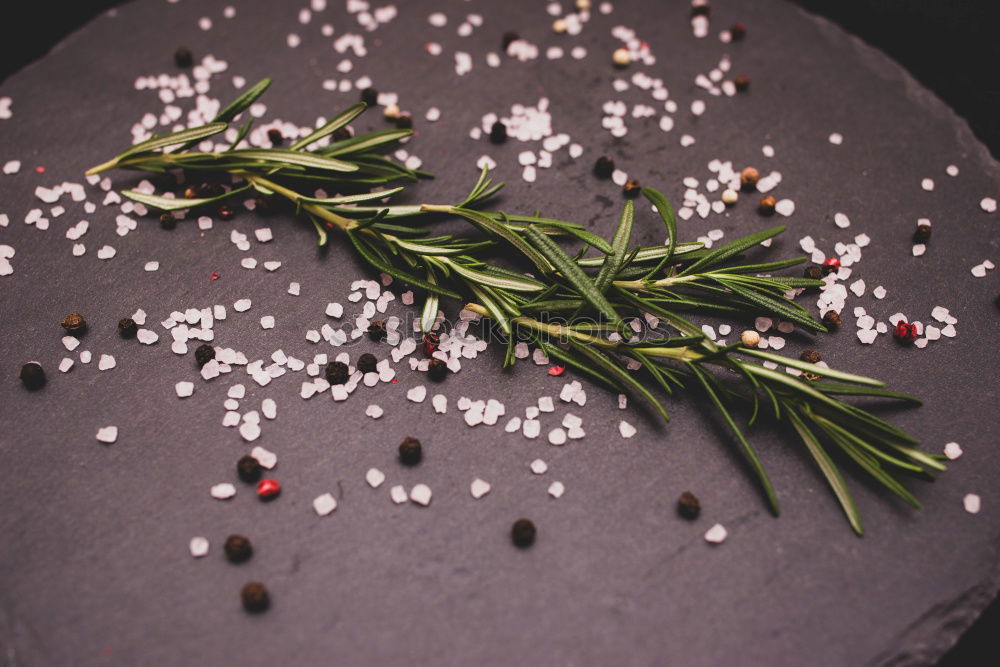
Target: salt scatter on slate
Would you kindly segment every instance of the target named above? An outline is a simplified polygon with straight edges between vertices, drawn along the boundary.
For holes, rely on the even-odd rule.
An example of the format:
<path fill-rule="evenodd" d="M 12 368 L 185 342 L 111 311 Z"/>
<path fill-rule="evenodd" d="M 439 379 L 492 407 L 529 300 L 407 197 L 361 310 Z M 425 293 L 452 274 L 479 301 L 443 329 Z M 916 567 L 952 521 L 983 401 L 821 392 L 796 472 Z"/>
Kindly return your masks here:
<path fill-rule="evenodd" d="M 540 459 L 536 459 L 532 461 L 529 467 L 534 474 L 539 475 L 546 473 L 548 469 L 548 466 L 546 462 Z"/>
<path fill-rule="evenodd" d="M 263 316 L 260 320 L 260 324 L 263 329 L 270 329 L 274 328 L 275 324 L 275 318 L 272 316 Z"/>
<path fill-rule="evenodd" d="M 982 210 L 988 213 L 994 213 L 997 209 L 997 202 L 995 198 L 990 197 L 986 197 L 981 200 L 980 205 Z"/>
<path fill-rule="evenodd" d="M 85 364 L 90 363 L 92 357 L 91 352 L 87 350 L 84 350 L 79 353 L 81 363 Z"/>
<path fill-rule="evenodd" d="M 275 402 L 273 399 L 267 398 L 262 401 L 261 410 L 266 419 L 275 419 L 277 415 L 277 407 Z"/>
<path fill-rule="evenodd" d="M 960 457 L 963 453 L 963 451 L 957 442 L 950 442 L 945 445 L 943 452 L 946 457 L 950 460 L 954 460 Z"/>
<path fill-rule="evenodd" d="M 231 498 L 236 495 L 236 489 L 234 485 L 230 483 L 221 483 L 211 486 L 210 493 L 213 498 L 223 500 Z"/>
<path fill-rule="evenodd" d="M 376 419 L 380 418 L 384 413 L 383 409 L 379 406 L 375 404 L 371 404 L 366 408 L 365 412 L 366 416 L 371 418 Z"/>
<path fill-rule="evenodd" d="M 208 554 L 209 550 L 209 542 L 206 538 L 198 536 L 200 537 L 193 537 L 189 543 L 189 550 L 192 556 L 196 558 L 201 558 Z"/>
<path fill-rule="evenodd" d="M 621 420 L 619 424 L 619 432 L 623 438 L 630 438 L 634 436 L 637 432 L 636 428 L 624 420 Z"/>
<path fill-rule="evenodd" d="M 329 493 L 325 493 L 313 499 L 313 508 L 318 516 L 326 516 L 333 512 L 337 507 L 337 500 Z"/>
<path fill-rule="evenodd" d="M 108 245 L 104 245 L 99 249 L 97 253 L 97 257 L 102 260 L 108 260 L 114 257 L 116 253 L 116 249 Z"/>
<path fill-rule="evenodd" d="M 490 492 L 491 488 L 491 484 L 481 479 L 477 478 L 471 483 L 470 490 L 471 494 L 475 499 L 479 499 Z"/>
<path fill-rule="evenodd" d="M 522 431 L 525 438 L 533 439 L 539 436 L 541 431 L 541 426 L 540 422 L 534 419 L 525 419 L 522 424 Z"/>
<path fill-rule="evenodd" d="M 554 481 L 548 488 L 549 495 L 556 499 L 560 498 L 565 492 L 565 487 L 563 483 L 559 481 Z"/>
<path fill-rule="evenodd" d="M 566 431 L 562 428 L 555 428 L 549 432 L 548 437 L 550 444 L 557 446 L 565 444 L 567 437 Z"/>
<path fill-rule="evenodd" d="M 111 444 L 115 443 L 118 437 L 118 428 L 115 426 L 107 426 L 99 428 L 96 437 L 99 442 L 107 444 Z"/>
<path fill-rule="evenodd" d="M 432 497 L 432 492 L 429 486 L 421 483 L 414 486 L 411 490 L 409 496 L 411 501 L 422 506 L 427 506 L 430 504 Z"/>
<path fill-rule="evenodd" d="M 178 397 L 183 398 L 190 397 L 194 391 L 194 385 L 192 382 L 182 381 L 175 384 L 175 390 Z"/>
<path fill-rule="evenodd" d="M 981 499 L 979 495 L 972 493 L 968 493 L 963 499 L 964 509 L 971 514 L 977 514 L 981 508 Z"/>
<path fill-rule="evenodd" d="M 384 482 L 386 477 L 384 473 L 376 468 L 370 468 L 366 474 L 366 482 L 373 488 L 377 488 Z"/>
<path fill-rule="evenodd" d="M 61 361 L 58 367 L 59 371 L 65 373 L 69 371 L 73 367 L 74 363 L 73 359 L 66 357 L 61 360 Z"/>
<path fill-rule="evenodd" d="M 419 385 L 414 387 L 407 392 L 407 399 L 416 403 L 420 403 L 424 401 L 426 396 L 427 391 L 425 385 Z"/>
<path fill-rule="evenodd" d="M 837 145 L 841 145 L 843 141 L 843 135 L 839 133 L 831 133 L 828 139 L 831 144 Z"/>
<path fill-rule="evenodd" d="M 64 346 L 68 351 L 72 351 L 76 349 L 80 344 L 80 340 L 72 336 L 63 336 L 61 340 Z"/>
<path fill-rule="evenodd" d="M 924 178 L 921 182 L 921 188 L 926 191 L 933 191 L 935 186 L 934 181 L 929 178 Z"/>
<path fill-rule="evenodd" d="M 704 537 L 707 542 L 715 544 L 720 544 L 727 538 L 728 533 L 724 526 L 718 523 L 714 525 L 706 532 Z"/>

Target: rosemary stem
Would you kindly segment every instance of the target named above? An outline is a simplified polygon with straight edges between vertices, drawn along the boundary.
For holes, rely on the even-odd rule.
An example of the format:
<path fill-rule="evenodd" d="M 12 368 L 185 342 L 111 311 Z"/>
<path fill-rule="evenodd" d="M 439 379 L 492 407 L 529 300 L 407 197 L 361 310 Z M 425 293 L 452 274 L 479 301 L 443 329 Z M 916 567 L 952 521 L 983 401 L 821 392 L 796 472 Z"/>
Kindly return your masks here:
<path fill-rule="evenodd" d="M 314 204 L 301 202 L 301 194 L 263 177 L 245 172 L 237 172 L 249 181 L 283 196 L 309 212 L 335 225 L 343 231 L 349 231 L 358 225 L 356 221 L 336 214 L 325 208 Z"/>
<path fill-rule="evenodd" d="M 644 290 L 656 287 L 666 287 L 677 284 L 696 280 L 702 276 L 702 274 L 693 274 L 685 276 L 677 276 L 669 277 L 654 281 L 641 280 L 623 281 L 613 281 L 614 285 L 625 289 Z"/>

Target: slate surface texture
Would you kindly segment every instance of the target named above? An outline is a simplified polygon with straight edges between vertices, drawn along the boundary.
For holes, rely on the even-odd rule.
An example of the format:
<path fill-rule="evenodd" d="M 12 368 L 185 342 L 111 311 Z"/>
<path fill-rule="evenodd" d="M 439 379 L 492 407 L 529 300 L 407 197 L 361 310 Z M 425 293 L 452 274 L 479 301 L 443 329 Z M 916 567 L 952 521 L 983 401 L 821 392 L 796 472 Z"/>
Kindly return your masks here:
<path fill-rule="evenodd" d="M 687 3 L 617 2 L 610 17 L 596 12 L 579 37 L 553 36 L 543 2 L 400 2 L 398 19 L 367 34 L 338 2 L 301 26 L 296 5 L 259 0 L 236 3 L 236 17 L 223 19 L 224 3 L 139 0 L 97 19 L 0 87 L 13 101 L 14 118 L 0 121 L 0 159 L 22 159 L 20 174 L 0 176 L 1 210 L 11 216 L 0 242 L 15 247 L 14 274 L 0 279 L 0 657 L 10 665 L 201 664 L 926 665 L 945 652 L 1000 587 L 997 383 L 997 271 L 975 280 L 968 269 L 988 258 L 999 261 L 997 217 L 980 211 L 979 200 L 1000 192 L 1000 168 L 954 114 L 891 61 L 825 22 L 777 0 L 714 3 L 710 37 L 692 38 Z M 261 358 L 279 348 L 304 360 L 319 351 L 303 334 L 323 324 L 325 303 L 346 300 L 351 281 L 373 275 L 339 242 L 317 254 L 311 228 L 290 218 L 261 219 L 247 212 L 201 235 L 192 222 L 165 233 L 151 216 L 124 239 L 115 235 L 113 206 L 87 216 L 76 202 L 43 233 L 23 223 L 36 186 L 72 181 L 129 143 L 130 125 L 163 107 L 152 92 L 133 89 L 137 76 L 175 72 L 171 55 L 180 44 L 230 63 L 209 94 L 227 100 L 236 95 L 230 78 L 275 76 L 265 115 L 309 124 L 355 101 L 358 93 L 324 91 L 322 80 L 371 76 L 377 89 L 397 91 L 420 134 L 408 147 L 438 178 L 414 187 L 414 199 L 452 202 L 473 182 L 477 157 L 491 154 L 508 186 L 496 205 L 519 213 L 538 209 L 610 233 L 622 202 L 619 189 L 590 175 L 592 160 L 604 153 L 679 204 L 685 175 L 705 179 L 713 157 L 783 173 L 777 195 L 797 202 L 789 231 L 772 249 L 774 256 L 798 253 L 797 239 L 810 233 L 825 249 L 864 231 L 873 239 L 856 271 L 870 291 L 850 301 L 883 320 L 898 310 L 928 323 L 932 307 L 943 304 L 958 318 L 958 338 L 906 350 L 884 335 L 872 346 L 859 345 L 850 313 L 841 332 L 815 339 L 791 335 L 785 353 L 815 346 L 832 365 L 877 376 L 926 399 L 923 408 L 886 412 L 935 451 L 956 440 L 967 453 L 934 483 L 911 482 L 925 509 L 911 512 L 848 471 L 869 534 L 855 538 L 817 471 L 791 440 L 765 427 L 751 430 L 784 507 L 781 518 L 771 517 L 733 446 L 700 397 L 673 401 L 666 426 L 641 409 L 618 410 L 616 397 L 588 384 L 584 439 L 559 448 L 487 427 L 467 428 L 454 405 L 459 396 L 499 399 L 513 415 L 566 382 L 529 363 L 502 374 L 498 349 L 482 355 L 441 387 L 451 404 L 443 417 L 402 397 L 423 378 L 400 363 L 400 382 L 361 390 L 345 403 L 299 399 L 295 373 L 259 389 L 240 371 L 203 384 L 191 359 L 170 353 L 166 331 L 152 348 L 117 338 L 113 325 L 141 306 L 155 325 L 175 309 L 227 304 L 230 318 L 216 326 L 216 342 Z M 521 181 L 516 153 L 539 146 L 510 142 L 501 148 L 467 138 L 482 116 L 549 97 L 555 132 L 568 132 L 586 151 L 574 162 L 561 149 L 533 185 Z M 282 497 L 265 505 L 235 478 L 234 461 L 250 448 L 221 423 L 226 387 L 249 381 L 243 412 L 275 397 L 279 418 L 266 422 L 260 444 L 277 453 Z M 613 99 L 654 104 L 644 90 L 613 91 L 611 82 L 638 69 L 663 78 L 679 107 L 673 132 L 661 133 L 655 119 L 629 120 L 630 134 L 616 140 L 600 127 L 601 104 Z M 632 26 L 650 45 L 658 64 L 621 73 L 609 65 L 613 25 Z M 714 98 L 693 86 L 694 75 L 711 70 L 724 53 L 753 81 L 748 95 Z M 746 199 L 725 215 L 680 223 L 684 240 L 720 227 L 729 239 L 765 225 Z M 60 318 L 75 310 L 92 322 L 83 345 L 96 359 L 61 375 Z M 284 262 L 276 273 L 243 269 L 228 230 L 275 229 L 274 242 L 254 245 L 248 255 Z M 542 46 L 539 60 L 485 65 L 508 29 Z M 366 35 L 368 54 L 345 76 L 330 42 L 347 31 Z M 251 578 L 266 582 L 275 601 L 269 613 L 251 617 L 240 609 L 238 591 Z M 435 492 L 429 508 L 390 503 L 388 486 L 424 482 Z M 402 470 L 392 454 L 404 434 L 422 438 L 427 454 L 421 466 Z M 257 551 L 241 566 L 226 563 L 220 547 L 228 533 L 248 534 Z M 511 547 L 508 527 L 521 515 L 536 521 L 539 541 L 527 552 Z M 691 525 L 674 516 L 675 499 L 689 488 L 703 499 L 703 517 Z M 15 376 L 29 358 L 45 364 L 50 383 L 29 394 Z M 925 256 L 911 257 L 909 236 L 921 216 L 934 220 L 934 236 Z M 81 218 L 91 220 L 85 257 L 72 258 L 64 229 Z M 644 209 L 637 222 L 637 242 L 662 242 L 662 225 Z M 317 518 L 310 501 L 330 490 L 341 504 L 333 516 Z M 716 33 L 737 20 L 748 24 L 746 41 L 722 45 Z M 729 528 L 729 540 L 713 548 L 701 536 L 716 521 Z M 472 11 L 486 19 L 471 37 L 458 37 L 456 27 Z M 197 534 L 212 541 L 208 558 L 192 559 L 186 545 Z M 210 486 L 236 482 L 239 494 L 225 503 L 209 497 Z M 120 427 L 118 443 L 101 446 L 93 434 L 108 423 Z M 475 502 L 468 491 L 475 476 L 493 483 L 492 493 Z M 374 491 L 363 480 L 370 466 L 387 472 L 387 484 Z M 472 54 L 472 73 L 455 75 L 454 51 Z M 984 510 L 974 517 L 963 510 L 962 497 L 981 494 Z M 173 390 L 178 380 L 196 381 L 195 396 L 180 401 Z M 623 441 L 616 427 L 623 416 L 639 428 L 636 437 Z M 425 16 L 440 9 L 450 17 L 446 28 L 431 28 Z M 370 402 L 383 406 L 386 416 L 374 422 L 362 413 Z M 687 110 L 697 97 L 708 102 L 707 114 L 695 119 Z M 852 228 L 839 231 L 831 220 L 838 210 L 850 215 Z M 140 175 L 112 174 L 116 189 L 135 184 Z M 117 357 L 115 370 L 96 370 L 101 353 Z M 554 479 L 568 487 L 559 501 L 545 493 Z M 532 476 L 527 464 L 540 456 L 550 472 Z M 105 242 L 119 249 L 113 261 L 96 259 Z M 231 311 L 238 298 L 254 300 L 248 314 Z M 422 120 L 431 105 L 443 110 L 437 124 Z M 544 58 L 553 44 L 568 50 L 559 61 Z M 583 61 L 567 56 L 574 44 L 589 49 Z M 432 39 L 445 47 L 436 58 L 423 49 Z M 262 332 L 258 320 L 269 313 L 278 326 Z M 384 127 L 374 111 L 358 127 Z M 890 294 L 881 302 L 869 295 L 881 283 Z M 365 341 L 348 351 L 386 352 Z M 302 283 L 301 297 L 285 293 L 291 280 Z M 285 45 L 291 31 L 303 36 L 296 50 Z M 698 138 L 688 149 L 678 143 L 685 132 Z M 198 29 L 200 16 L 212 17 L 212 31 Z M 828 143 L 831 131 L 845 135 L 843 146 Z M 938 184 L 932 193 L 919 188 L 925 176 Z M 318 32 L 327 21 L 336 27 L 331 39 Z"/>

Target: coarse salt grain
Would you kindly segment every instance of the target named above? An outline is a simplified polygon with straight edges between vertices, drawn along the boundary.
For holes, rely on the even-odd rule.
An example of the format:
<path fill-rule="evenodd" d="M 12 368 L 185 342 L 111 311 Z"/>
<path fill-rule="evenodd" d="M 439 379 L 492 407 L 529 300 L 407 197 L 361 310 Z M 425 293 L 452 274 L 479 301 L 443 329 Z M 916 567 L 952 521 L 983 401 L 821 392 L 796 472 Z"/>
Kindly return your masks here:
<path fill-rule="evenodd" d="M 636 428 L 626 421 L 622 419 L 619 424 L 619 431 L 622 437 L 627 439 L 633 437 L 637 432 Z"/>
<path fill-rule="evenodd" d="M 210 491 L 210 495 L 214 498 L 222 500 L 229 499 L 236 495 L 236 489 L 234 485 L 230 483 L 220 483 L 211 487 Z"/>
<path fill-rule="evenodd" d="M 971 514 L 975 514 L 979 512 L 981 508 L 981 499 L 979 495 L 972 493 L 968 493 L 963 499 L 963 504 L 966 511 Z"/>
<path fill-rule="evenodd" d="M 943 451 L 945 456 L 950 460 L 954 460 L 958 458 L 962 455 L 963 451 L 960 446 L 957 442 L 948 442 L 945 446 Z"/>
<path fill-rule="evenodd" d="M 532 461 L 529 467 L 534 474 L 539 475 L 546 473 L 548 469 L 548 466 L 546 462 L 540 459 L 536 459 Z"/>
<path fill-rule="evenodd" d="M 477 478 L 471 483 L 470 492 L 474 499 L 480 499 L 491 491 L 491 484 L 481 479 Z"/>
<path fill-rule="evenodd" d="M 425 507 L 430 504 L 432 497 L 432 492 L 429 486 L 425 484 L 416 484 L 411 490 L 409 496 L 410 500 L 415 503 Z"/>
<path fill-rule="evenodd" d="M 727 538 L 728 532 L 723 525 L 717 523 L 714 525 L 705 533 L 704 538 L 707 542 L 715 544 L 720 544 Z"/>
<path fill-rule="evenodd" d="M 176 393 L 179 398 L 183 398 L 190 397 L 194 391 L 194 384 L 191 382 L 184 381 L 176 383 L 175 388 Z"/>
<path fill-rule="evenodd" d="M 208 554 L 209 550 L 209 542 L 206 538 L 198 536 L 191 539 L 189 543 L 189 550 L 191 555 L 196 558 L 201 558 Z"/>
<path fill-rule="evenodd" d="M 558 481 L 554 481 L 548 488 L 547 492 L 551 496 L 556 499 L 560 498 L 564 494 L 565 490 L 565 486 L 562 482 Z"/>
<path fill-rule="evenodd" d="M 326 516 L 333 512 L 337 507 L 337 500 L 329 493 L 325 493 L 313 499 L 313 507 L 317 515 L 321 517 Z"/>
<path fill-rule="evenodd" d="M 97 432 L 96 439 L 100 442 L 106 444 L 111 444 L 115 443 L 118 437 L 118 428 L 115 426 L 108 426 L 100 428 Z"/>

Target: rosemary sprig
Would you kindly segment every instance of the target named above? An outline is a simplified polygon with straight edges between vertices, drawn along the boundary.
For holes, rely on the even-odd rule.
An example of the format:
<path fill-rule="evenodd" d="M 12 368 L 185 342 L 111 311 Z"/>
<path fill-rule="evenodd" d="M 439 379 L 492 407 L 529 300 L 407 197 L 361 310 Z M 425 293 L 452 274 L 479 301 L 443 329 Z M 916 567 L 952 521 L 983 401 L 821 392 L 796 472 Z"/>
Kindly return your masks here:
<path fill-rule="evenodd" d="M 635 208 L 627 202 L 610 242 L 566 220 L 484 211 L 481 205 L 503 188 L 484 170 L 470 192 L 455 204 L 390 205 L 384 202 L 404 188 L 371 189 L 430 176 L 405 168 L 376 151 L 409 136 L 410 130 L 386 130 L 329 141 L 329 137 L 364 112 L 364 104 L 354 105 L 286 149 L 239 148 L 250 124 L 242 125 L 229 149 L 221 152 L 188 152 L 199 142 L 222 133 L 268 87 L 266 78 L 221 112 L 210 124 L 142 141 L 87 173 L 119 168 L 159 172 L 178 169 L 238 178 L 242 184 L 220 196 L 200 199 L 173 198 L 127 190 L 122 194 L 163 211 L 206 206 L 248 191 L 286 199 L 314 223 L 320 246 L 329 242 L 328 230 L 340 230 L 367 264 L 427 293 L 420 324 L 428 332 L 436 320 L 441 298 L 472 299 L 464 307 L 493 321 L 507 340 L 505 367 L 515 364 L 514 342 L 521 339 L 537 345 L 549 356 L 608 387 L 644 398 L 667 420 L 665 397 L 687 387 L 704 393 L 735 438 L 775 515 L 779 513 L 778 499 L 761 460 L 741 428 L 738 411 L 749 411 L 748 426 L 766 415 L 775 423 L 789 425 L 819 468 L 856 533 L 864 534 L 859 512 L 834 457 L 828 451 L 831 446 L 892 493 L 917 508 L 920 502 L 895 477 L 899 472 L 924 476 L 946 469 L 940 457 L 922 453 L 915 438 L 841 397 L 885 398 L 920 405 L 916 398 L 883 389 L 883 382 L 737 344 L 720 345 L 678 313 L 688 311 L 749 317 L 770 314 L 811 332 L 825 332 L 825 328 L 789 297 L 789 290 L 820 286 L 819 280 L 766 275 L 801 263 L 804 258 L 744 263 L 742 255 L 785 230 L 780 226 L 745 236 L 716 249 L 679 241 L 673 209 L 662 193 L 647 187 L 641 192 L 659 214 L 669 236 L 662 246 L 632 247 Z M 464 219 L 477 231 L 477 236 L 430 235 L 430 223 L 444 215 Z M 302 185 L 312 182 L 361 192 L 320 198 L 301 193 Z M 669 330 L 645 337 L 633 335 L 632 324 L 655 316 Z M 582 250 L 571 256 L 559 241 L 562 237 L 582 244 Z M 534 274 L 496 264 L 497 256 L 526 267 Z"/>

